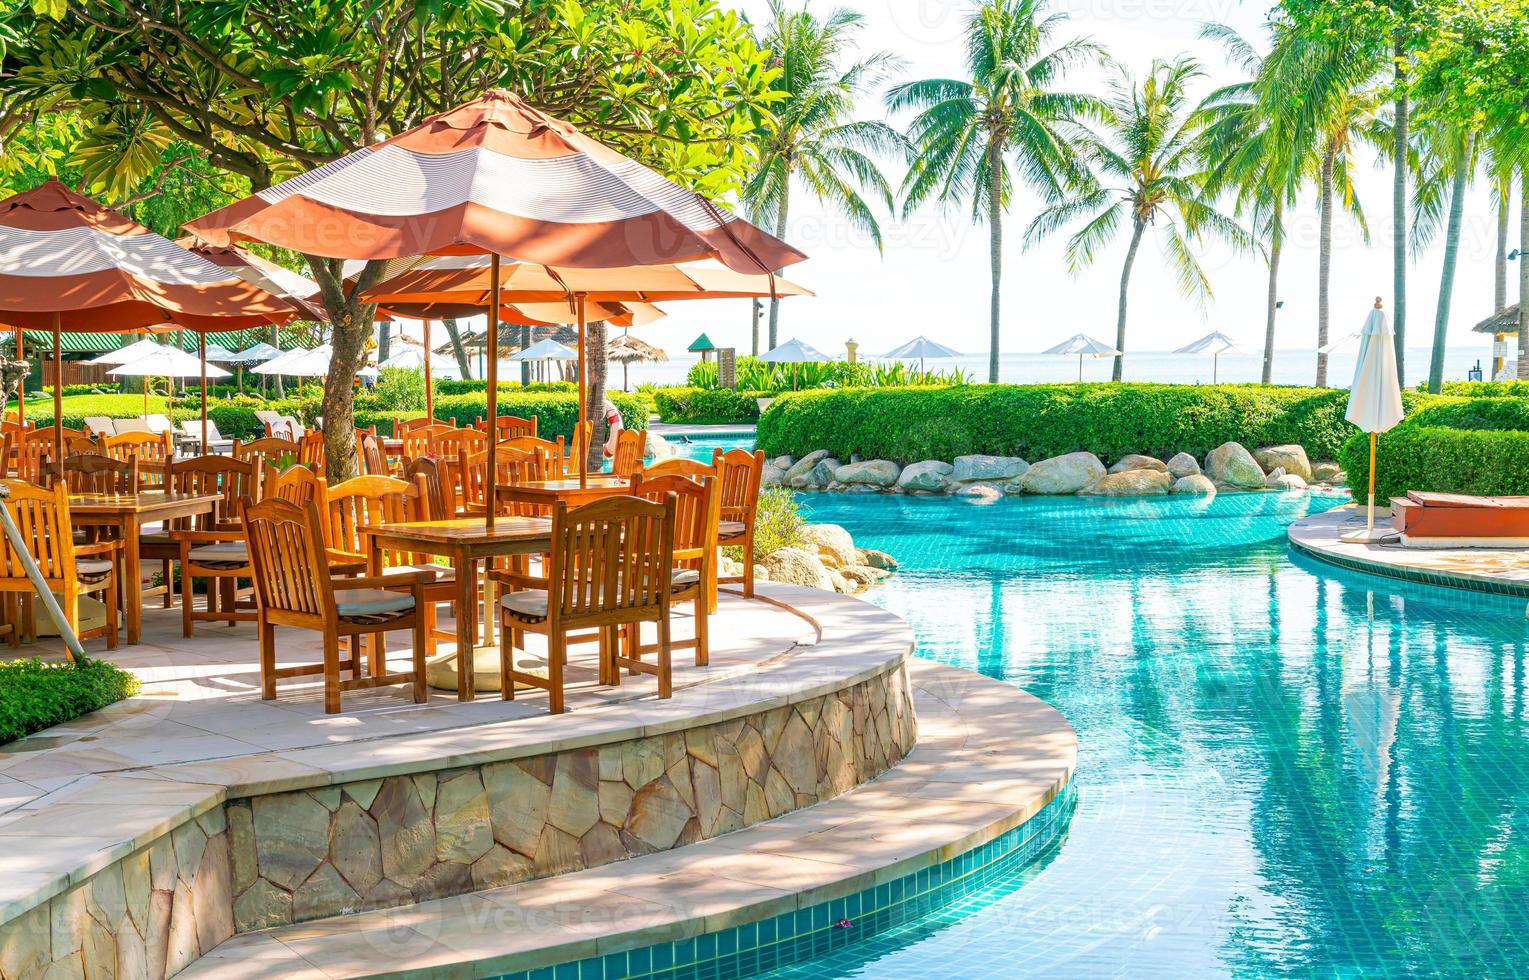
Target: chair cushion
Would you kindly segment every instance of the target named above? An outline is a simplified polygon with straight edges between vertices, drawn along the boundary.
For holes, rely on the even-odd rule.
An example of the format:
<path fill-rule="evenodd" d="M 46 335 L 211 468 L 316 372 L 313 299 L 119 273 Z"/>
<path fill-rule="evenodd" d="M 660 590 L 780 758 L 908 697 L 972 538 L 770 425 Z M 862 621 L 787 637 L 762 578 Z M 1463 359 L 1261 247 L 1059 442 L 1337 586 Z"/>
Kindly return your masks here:
<path fill-rule="evenodd" d="M 414 599 L 409 594 L 376 589 L 347 589 L 335 588 L 336 611 L 340 618 L 353 622 L 370 623 L 383 622 L 400 617 L 414 608 Z"/>
<path fill-rule="evenodd" d="M 547 619 L 548 614 L 548 601 L 547 592 L 542 590 L 527 590 L 506 594 L 500 600 L 501 607 L 517 619 L 528 622 L 536 622 Z"/>
<path fill-rule="evenodd" d="M 187 556 L 193 564 L 207 568 L 221 570 L 240 568 L 250 564 L 246 543 L 234 541 L 211 544 L 190 549 Z"/>
<path fill-rule="evenodd" d="M 678 591 L 690 586 L 698 584 L 701 580 L 700 570 L 694 569 L 685 569 L 677 568 L 672 570 L 671 577 L 671 585 L 674 590 Z"/>
<path fill-rule="evenodd" d="M 77 559 L 76 564 L 76 573 L 83 580 L 98 580 L 110 575 L 114 564 L 110 560 L 102 559 Z"/>
<path fill-rule="evenodd" d="M 721 521 L 718 526 L 718 531 L 719 537 L 732 537 L 744 535 L 747 529 L 745 522 L 735 521 Z"/>
<path fill-rule="evenodd" d="M 395 576 L 424 571 L 434 573 L 434 579 L 429 584 L 448 584 L 455 581 L 455 569 L 449 566 L 430 564 L 419 564 L 417 565 L 397 566 L 385 568 L 382 574 L 386 576 Z"/>

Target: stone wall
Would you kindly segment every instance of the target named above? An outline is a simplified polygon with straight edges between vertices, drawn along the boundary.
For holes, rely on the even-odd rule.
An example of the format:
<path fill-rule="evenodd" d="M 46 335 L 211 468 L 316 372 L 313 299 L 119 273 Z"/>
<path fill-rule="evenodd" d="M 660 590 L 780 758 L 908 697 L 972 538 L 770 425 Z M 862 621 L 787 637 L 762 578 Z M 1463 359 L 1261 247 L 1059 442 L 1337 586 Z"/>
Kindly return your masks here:
<path fill-rule="evenodd" d="M 230 801 L 227 810 L 235 929 L 242 932 L 342 913 L 395 906 L 591 867 L 723 834 L 841 794 L 893 766 L 914 746 L 916 726 L 905 666 L 844 690 L 744 718 L 669 734 L 482 765 Z"/>
<path fill-rule="evenodd" d="M 10 980 L 50 977 L 120 978 L 157 980 L 171 975 L 234 934 L 228 836 L 223 808 L 218 806 L 0 927 L 0 977 Z"/>

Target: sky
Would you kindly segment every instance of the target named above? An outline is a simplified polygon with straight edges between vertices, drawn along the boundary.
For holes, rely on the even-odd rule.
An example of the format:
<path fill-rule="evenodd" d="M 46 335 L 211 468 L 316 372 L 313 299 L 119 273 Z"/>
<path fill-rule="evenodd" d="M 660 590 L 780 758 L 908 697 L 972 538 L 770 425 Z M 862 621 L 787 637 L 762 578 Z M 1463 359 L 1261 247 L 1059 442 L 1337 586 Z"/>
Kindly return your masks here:
<path fill-rule="evenodd" d="M 886 253 L 797 189 L 786 238 L 812 257 L 787 273 L 817 295 L 782 303 L 780 340 L 798 336 L 832 356 L 842 355 L 844 341 L 853 337 L 867 354 L 880 354 L 922 333 L 969 354 L 987 351 L 989 283 L 987 227 L 970 221 L 969 210 L 925 208 L 909 217 L 885 219 Z M 1112 341 L 1126 234 L 1077 277 L 1067 274 L 1062 234 L 1026 251 L 1021 234 L 1039 203 L 1022 194 L 1007 215 L 1001 349 L 1016 353 L 1036 353 L 1078 332 Z M 1201 254 L 1215 294 L 1204 306 L 1177 293 L 1173 276 L 1149 233 L 1132 276 L 1128 346 L 1137 351 L 1169 351 L 1213 330 L 1225 331 L 1251 353 L 1262 347 L 1267 276 L 1262 258 L 1210 244 Z M 1270 5 L 1259 0 L 1055 0 L 1052 8 L 1070 15 L 1066 30 L 1091 37 L 1134 73 L 1146 70 L 1154 59 L 1189 53 L 1201 60 L 1206 74 L 1194 97 L 1241 77 L 1224 59 L 1219 46 L 1198 39 L 1205 21 L 1228 23 L 1248 38 L 1260 38 Z M 1359 197 L 1368 214 L 1374 240 L 1366 245 L 1354 223 L 1341 214 L 1336 220 L 1331 300 L 1334 336 L 1358 330 L 1377 295 L 1392 308 L 1391 179 L 1389 166 L 1364 167 L 1359 178 Z M 866 17 L 860 49 L 894 51 L 907 62 L 900 78 L 962 77 L 962 35 L 971 0 L 843 0 Z M 1486 341 L 1469 328 L 1491 313 L 1496 217 L 1487 186 L 1479 180 L 1470 190 L 1449 330 L 1451 346 L 1481 348 Z M 1293 217 L 1293 231 L 1282 261 L 1277 349 L 1316 347 L 1317 213 L 1314 195 L 1306 194 Z M 667 319 L 641 332 L 650 341 L 679 352 L 703 329 L 719 345 L 749 350 L 750 320 L 746 301 L 671 304 Z M 1426 347 L 1433 333 L 1443 246 L 1434 246 L 1415 257 L 1409 290 L 1409 347 Z M 1103 72 L 1077 73 L 1071 87 L 1106 95 Z M 767 0 L 738 0 L 733 5 L 757 23 L 766 20 Z M 884 118 L 879 90 L 862 98 L 862 116 Z M 824 13 L 834 5 L 816 1 L 813 8 Z M 890 163 L 896 181 L 901 164 Z"/>

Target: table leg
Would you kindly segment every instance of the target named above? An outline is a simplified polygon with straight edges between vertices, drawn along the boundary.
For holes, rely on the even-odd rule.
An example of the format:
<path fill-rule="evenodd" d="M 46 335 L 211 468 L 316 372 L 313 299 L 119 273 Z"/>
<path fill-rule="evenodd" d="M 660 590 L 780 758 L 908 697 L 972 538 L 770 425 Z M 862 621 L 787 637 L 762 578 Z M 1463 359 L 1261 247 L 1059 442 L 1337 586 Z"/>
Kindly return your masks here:
<path fill-rule="evenodd" d="M 125 516 L 124 569 L 123 573 L 125 584 L 123 591 L 126 609 L 127 644 L 136 644 L 140 641 L 142 596 L 141 591 L 140 539 L 141 524 L 138 516 L 131 513 Z M 171 583 L 167 581 L 165 587 L 171 589 Z"/>
<path fill-rule="evenodd" d="M 366 642 L 367 648 L 366 652 L 368 673 L 373 676 L 379 676 L 385 672 L 385 650 L 384 641 L 385 633 L 377 631 L 367 635 Z M 368 557 L 368 575 L 373 577 L 382 576 L 384 568 L 382 551 L 375 536 L 370 536 L 369 540 Z M 352 644 L 361 642 L 359 637 L 352 637 Z M 423 610 L 416 610 L 416 615 L 423 615 Z M 352 651 L 353 658 L 357 654 L 353 646 Z"/>
<path fill-rule="evenodd" d="M 456 624 L 457 629 L 458 691 L 460 701 L 472 701 L 475 696 L 475 632 L 473 623 L 476 601 L 475 576 L 475 564 L 471 556 L 464 551 L 453 556 L 456 576 L 459 591 Z"/>

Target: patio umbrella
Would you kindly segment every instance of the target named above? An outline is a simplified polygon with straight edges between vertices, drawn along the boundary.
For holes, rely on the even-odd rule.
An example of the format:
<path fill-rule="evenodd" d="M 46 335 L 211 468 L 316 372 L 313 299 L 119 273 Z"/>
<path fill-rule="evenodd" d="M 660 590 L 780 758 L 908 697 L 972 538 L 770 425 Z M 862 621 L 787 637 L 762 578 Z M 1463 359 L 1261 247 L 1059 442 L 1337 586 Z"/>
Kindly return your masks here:
<path fill-rule="evenodd" d="M 799 339 L 792 339 L 761 355 L 760 360 L 767 363 L 787 364 L 812 363 L 828 363 L 832 359 Z M 795 368 L 793 368 L 793 387 L 796 380 Z"/>
<path fill-rule="evenodd" d="M 279 356 L 283 353 L 280 349 L 270 344 L 261 342 L 233 355 L 229 360 L 234 363 L 245 364 L 256 364 L 265 362 Z"/>
<path fill-rule="evenodd" d="M 1382 308 L 1382 299 L 1377 298 L 1363 328 L 1359 353 L 1346 416 L 1348 420 L 1370 435 L 1370 468 L 1366 531 L 1343 536 L 1347 540 L 1372 540 L 1377 537 L 1374 526 L 1375 506 L 1375 475 L 1378 434 L 1394 427 L 1404 416 L 1395 352 L 1393 331 Z"/>
<path fill-rule="evenodd" d="M 216 244 L 237 239 L 268 242 L 305 253 L 352 259 L 386 259 L 428 254 L 490 254 L 490 287 L 483 308 L 493 320 L 501 302 L 500 256 L 519 262 L 585 269 L 658 265 L 712 257 L 733 270 L 768 274 L 807 257 L 771 235 L 533 107 L 509 91 L 496 89 L 378 144 L 267 189 L 189 224 L 188 229 Z M 497 330 L 489 330 L 487 415 L 497 416 Z M 595 298 L 566 285 L 551 298 L 573 300 L 583 353 L 587 301 Z M 494 500 L 496 427 L 489 425 L 488 500 Z M 587 410 L 585 371 L 579 371 L 579 418 Z M 580 427 L 580 479 L 584 480 L 584 445 Z M 487 507 L 485 521 L 492 528 L 495 506 Z"/>
<path fill-rule="evenodd" d="M 666 352 L 635 337 L 623 329 L 623 333 L 608 344 L 607 357 L 622 363 L 623 375 L 623 391 L 629 390 L 628 367 L 633 362 L 663 363 L 669 360 Z"/>
<path fill-rule="evenodd" d="M 1197 354 L 1210 353 L 1213 358 L 1213 384 L 1218 382 L 1218 359 L 1223 354 L 1239 355 L 1244 353 L 1237 348 L 1235 341 L 1223 333 L 1216 331 L 1174 351 L 1178 354 Z"/>
<path fill-rule="evenodd" d="M 456 364 L 444 358 L 432 355 L 427 359 L 423 350 L 411 346 L 377 364 L 378 369 L 426 370 L 454 380 L 460 373 Z"/>
<path fill-rule="evenodd" d="M 1078 356 L 1078 380 L 1081 384 L 1083 378 L 1083 357 L 1107 358 L 1120 356 L 1121 352 L 1103 342 L 1080 333 L 1045 351 L 1042 354 L 1069 356 Z"/>
<path fill-rule="evenodd" d="M 281 352 L 275 357 L 266 360 L 253 369 L 256 374 L 271 375 L 288 374 L 282 369 L 286 364 L 293 363 L 299 358 L 310 353 L 307 348 L 297 347 L 285 352 Z"/>
<path fill-rule="evenodd" d="M 924 374 L 924 363 L 926 359 L 954 359 L 962 357 L 961 353 L 927 338 L 921 335 L 883 356 L 887 359 L 904 360 L 918 359 L 920 374 Z"/>
<path fill-rule="evenodd" d="M 106 353 L 84 362 L 89 365 L 103 365 L 114 366 L 130 362 L 140 357 L 155 353 L 167 346 L 149 338 L 144 338 L 124 347 Z"/>
<path fill-rule="evenodd" d="M 202 359 L 170 346 L 159 346 L 156 351 L 146 353 L 107 372 L 111 376 L 121 377 L 134 376 L 145 378 L 144 393 L 144 418 L 148 416 L 148 378 L 156 377 L 173 378 L 216 378 L 229 376 L 229 372 L 221 368 L 208 364 Z M 205 412 L 205 390 L 203 400 Z"/>
<path fill-rule="evenodd" d="M 61 331 L 137 333 L 164 324 L 195 330 L 205 343 L 205 332 L 284 323 L 298 315 L 295 306 L 51 179 L 32 189 L 0 200 L 0 321 L 22 329 L 52 329 L 56 370 L 54 397 L 56 435 L 62 445 L 62 394 Z"/>

